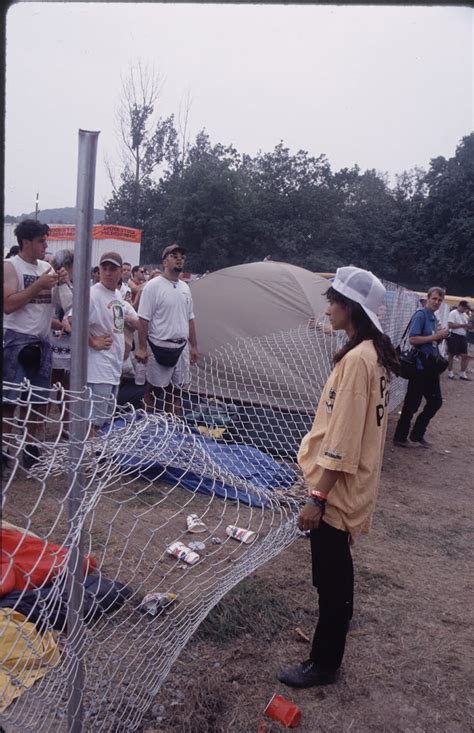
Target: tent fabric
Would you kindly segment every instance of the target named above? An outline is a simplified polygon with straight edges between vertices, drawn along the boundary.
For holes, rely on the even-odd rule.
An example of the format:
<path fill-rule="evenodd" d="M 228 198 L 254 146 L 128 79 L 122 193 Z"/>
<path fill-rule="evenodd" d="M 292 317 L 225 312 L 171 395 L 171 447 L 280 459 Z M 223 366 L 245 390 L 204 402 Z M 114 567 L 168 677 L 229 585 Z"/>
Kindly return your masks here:
<path fill-rule="evenodd" d="M 61 631 L 66 629 L 68 595 L 66 590 L 59 591 L 55 584 L 38 589 L 26 591 L 14 591 L 0 599 L 0 608 L 13 608 L 26 617 L 29 622 L 33 622 L 39 631 L 51 628 Z M 83 616 L 86 623 L 95 620 L 103 614 L 113 612 L 122 606 L 128 598 L 132 597 L 132 590 L 118 581 L 114 581 L 101 574 L 87 576 L 84 580 Z"/>
<path fill-rule="evenodd" d="M 320 394 L 327 375 L 325 370 L 311 365 L 311 361 L 321 360 L 321 350 L 327 351 L 327 337 L 313 329 L 307 328 L 311 320 L 323 316 L 327 303 L 324 294 L 328 288 L 328 280 L 308 270 L 291 264 L 270 261 L 246 264 L 222 269 L 190 283 L 193 299 L 200 358 L 193 376 L 192 391 L 213 394 L 219 398 L 242 399 L 267 405 L 303 410 L 315 410 L 315 395 Z M 290 332 L 297 334 L 293 343 L 291 337 L 278 339 L 277 335 Z"/>
<path fill-rule="evenodd" d="M 16 590 L 30 589 L 50 583 L 53 577 L 57 575 L 63 570 L 67 555 L 67 548 L 54 544 L 20 529 L 9 529 L 2 526 L 0 534 L 1 554 L 0 597 Z M 89 555 L 84 559 L 84 572 L 87 573 L 96 568 L 96 559 Z"/>
<path fill-rule="evenodd" d="M 34 624 L 27 621 L 24 615 L 11 609 L 1 608 L 0 613 L 0 707 L 1 714 L 17 698 L 33 685 L 35 681 L 46 675 L 51 669 L 59 664 L 60 656 L 57 645 L 51 632 L 39 633 Z"/>

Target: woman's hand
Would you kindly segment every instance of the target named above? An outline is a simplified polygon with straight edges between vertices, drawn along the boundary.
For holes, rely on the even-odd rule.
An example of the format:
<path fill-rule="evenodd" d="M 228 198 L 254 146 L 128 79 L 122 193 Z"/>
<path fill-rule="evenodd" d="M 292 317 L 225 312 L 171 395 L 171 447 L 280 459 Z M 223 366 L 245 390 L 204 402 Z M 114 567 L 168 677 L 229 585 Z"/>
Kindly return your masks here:
<path fill-rule="evenodd" d="M 298 528 L 302 531 L 306 531 L 318 528 L 322 515 L 321 507 L 311 503 L 306 503 L 301 510 L 297 522 Z"/>

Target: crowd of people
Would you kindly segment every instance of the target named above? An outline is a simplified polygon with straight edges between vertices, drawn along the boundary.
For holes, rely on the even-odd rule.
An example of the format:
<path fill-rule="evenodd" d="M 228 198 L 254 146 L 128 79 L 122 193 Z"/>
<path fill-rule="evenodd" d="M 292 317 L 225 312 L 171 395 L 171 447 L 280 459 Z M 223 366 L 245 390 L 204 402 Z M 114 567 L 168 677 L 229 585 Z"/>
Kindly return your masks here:
<path fill-rule="evenodd" d="M 197 362 L 198 354 L 191 290 L 182 277 L 186 252 L 179 244 L 170 244 L 162 252 L 162 269 L 149 272 L 142 266 L 124 262 L 118 252 L 103 252 L 98 264 L 92 268 L 88 320 L 87 383 L 91 393 L 91 430 L 96 436 L 112 416 L 115 403 L 131 402 L 138 407 L 180 411 L 179 393 L 190 384 L 190 364 Z M 27 422 L 28 438 L 23 453 L 23 464 L 27 469 L 39 459 L 39 447 L 35 439 L 47 402 L 47 389 L 60 383 L 66 390 L 70 388 L 71 336 L 74 328 L 73 295 L 73 251 L 61 250 L 48 263 L 46 259 L 48 226 L 36 220 L 24 220 L 15 229 L 18 251 L 4 260 L 4 348 L 3 367 L 5 418 L 12 418 L 25 378 L 32 386 L 36 417 L 29 417 Z M 66 411 L 62 437 L 68 438 Z"/>
<path fill-rule="evenodd" d="M 385 288 L 378 278 L 366 270 L 351 266 L 339 268 L 327 291 L 327 314 L 333 330 L 345 330 L 348 339 L 333 358 L 333 369 L 322 392 L 311 431 L 303 438 L 297 458 L 308 487 L 309 496 L 298 517 L 298 527 L 310 534 L 314 584 L 319 594 L 319 616 L 308 661 L 280 672 L 279 681 L 296 688 L 330 684 L 336 680 L 342 662 L 349 623 L 353 612 L 353 568 L 350 546 L 356 537 L 369 529 L 377 495 L 387 426 L 390 378 L 399 373 L 399 358 L 388 336 L 384 334 L 378 315 L 384 304 Z M 180 413 L 182 392 L 190 385 L 190 367 L 199 357 L 191 288 L 181 279 L 187 250 L 174 242 L 162 251 L 162 269 L 148 273 L 144 267 L 124 262 L 118 252 L 105 252 L 92 270 L 88 324 L 87 382 L 92 395 L 91 428 L 96 435 L 110 419 L 121 389 L 130 380 L 138 392 L 138 403 L 147 409 Z M 76 323 L 73 307 L 73 252 L 59 252 L 50 263 L 45 261 L 48 226 L 35 220 L 22 221 L 15 229 L 19 251 L 4 262 L 4 416 L 12 416 L 25 379 L 32 385 L 40 417 L 52 379 L 67 387 L 71 359 L 70 340 Z M 449 379 L 455 379 L 454 360 L 460 360 L 460 380 L 468 382 L 468 337 L 474 333 L 468 301 L 461 300 L 449 316 L 447 328 L 442 328 L 435 315 L 445 297 L 444 289 L 434 285 L 411 318 L 407 330 L 409 342 L 416 351 L 416 371 L 408 380 L 407 392 L 394 437 L 396 447 L 431 447 L 425 436 L 429 424 L 442 405 L 440 373 L 447 366 Z M 38 445 L 34 441 L 39 421 L 28 422 L 29 439 L 24 449 L 24 466 L 31 467 L 38 459 Z M 441 358 L 439 345 L 447 340 L 448 360 Z"/>

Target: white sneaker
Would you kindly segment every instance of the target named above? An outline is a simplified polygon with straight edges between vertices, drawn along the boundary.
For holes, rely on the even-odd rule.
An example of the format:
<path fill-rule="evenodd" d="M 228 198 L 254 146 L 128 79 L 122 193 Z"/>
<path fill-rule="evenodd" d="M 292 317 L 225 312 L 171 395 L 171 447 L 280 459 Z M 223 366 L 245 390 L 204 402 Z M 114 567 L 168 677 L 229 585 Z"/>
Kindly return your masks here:
<path fill-rule="evenodd" d="M 455 377 L 454 373 L 451 372 L 450 374 L 448 371 L 448 379 L 452 379 L 451 380 L 455 379 Z"/>

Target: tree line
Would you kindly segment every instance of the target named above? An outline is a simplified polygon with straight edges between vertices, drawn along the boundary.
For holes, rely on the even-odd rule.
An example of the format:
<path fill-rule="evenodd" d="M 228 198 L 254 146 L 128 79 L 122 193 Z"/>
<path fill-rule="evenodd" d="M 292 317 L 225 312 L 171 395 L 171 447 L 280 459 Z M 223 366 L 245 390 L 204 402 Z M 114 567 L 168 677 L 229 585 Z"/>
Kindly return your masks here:
<path fill-rule="evenodd" d="M 155 100 L 153 87 L 147 99 L 134 97 L 131 85 L 122 117 L 122 143 L 128 155 L 110 200 L 105 204 L 105 221 L 142 229 L 142 262 L 159 263 L 162 248 L 175 240 L 188 249 L 187 270 L 201 272 L 259 260 L 270 254 L 273 260 L 290 262 L 315 271 L 334 271 L 339 265 L 352 264 L 370 269 L 380 276 L 415 289 L 424 289 L 435 283 L 447 287 L 450 292 L 474 296 L 474 132 L 462 138 L 452 158 L 437 157 L 431 160 L 428 171 L 418 168 L 396 175 L 394 184 L 374 169 L 362 171 L 357 165 L 334 172 L 325 155 L 314 157 L 304 150 L 294 153 L 282 142 L 270 152 L 260 152 L 254 156 L 239 152 L 234 146 L 213 142 L 204 130 L 191 142 L 186 138 L 185 127 L 172 116 L 152 121 Z"/>

